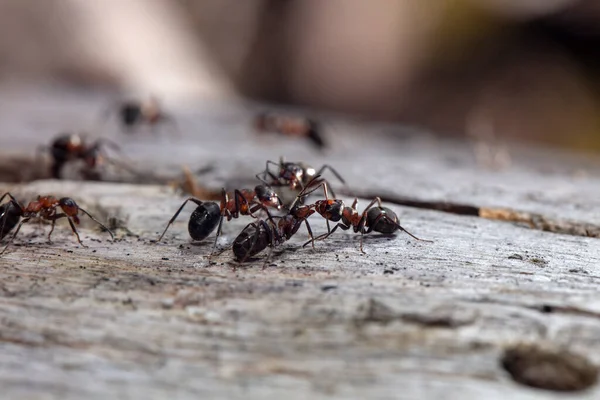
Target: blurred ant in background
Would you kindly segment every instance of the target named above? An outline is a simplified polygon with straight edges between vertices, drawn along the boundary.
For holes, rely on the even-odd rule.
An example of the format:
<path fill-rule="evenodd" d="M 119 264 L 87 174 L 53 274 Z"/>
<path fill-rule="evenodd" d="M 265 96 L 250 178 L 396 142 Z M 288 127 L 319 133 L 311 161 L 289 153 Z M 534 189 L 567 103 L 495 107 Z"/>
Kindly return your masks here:
<path fill-rule="evenodd" d="M 191 197 L 186 199 L 170 220 L 159 238 L 156 242 L 160 242 L 170 226 L 176 219 L 188 201 L 195 203 L 197 207 L 190 217 L 188 224 L 188 231 L 193 240 L 199 241 L 205 239 L 218 226 L 217 233 L 211 254 L 213 254 L 222 230 L 222 223 L 225 218 L 229 221 L 242 215 L 249 215 L 254 218 L 258 218 L 253 214 L 260 210 L 266 211 L 269 216 L 268 208 L 281 209 L 281 201 L 275 192 L 268 187 L 263 185 L 257 185 L 254 190 L 242 189 L 244 190 L 235 190 L 232 195 L 228 193 L 223 188 L 220 204 L 212 202 L 204 202 L 198 199 Z"/>
<path fill-rule="evenodd" d="M 110 113 L 116 112 L 120 123 L 126 133 L 131 133 L 136 128 L 146 125 L 153 128 L 159 125 L 169 125 L 175 133 L 179 133 L 177 125 L 173 117 L 164 112 L 158 100 L 154 97 L 151 97 L 145 101 L 135 100 L 126 100 L 121 102 L 115 106 L 109 108 L 104 118 L 107 118 Z"/>
<path fill-rule="evenodd" d="M 21 205 L 12 194 L 8 192 L 0 197 L 0 202 L 9 196 L 10 202 L 2 206 L 2 220 L 0 220 L 0 230 L 2 238 L 17 225 L 17 229 L 4 249 L 0 253 L 3 254 L 18 233 L 23 224 L 34 218 L 36 218 L 53 222 L 48 237 L 49 242 L 55 226 L 56 220 L 63 218 L 67 218 L 72 230 L 81 246 L 86 247 L 81 240 L 75 225 L 80 223 L 79 212 L 82 212 L 108 232 L 114 241 L 114 236 L 111 230 L 101 223 L 85 210 L 78 206 L 74 200 L 66 197 L 58 199 L 52 196 L 38 196 L 37 200 L 31 201 L 25 206 Z M 62 212 L 57 214 L 58 207 Z M 22 218 L 18 226 L 17 222 Z"/>
<path fill-rule="evenodd" d="M 315 120 L 303 117 L 282 115 L 273 113 L 261 112 L 254 117 L 254 127 L 258 133 L 274 133 L 290 137 L 303 137 L 307 139 L 320 150 L 324 149 L 326 145 L 320 133 L 321 129 L 320 125 Z"/>
<path fill-rule="evenodd" d="M 99 168 L 105 161 L 112 162 L 111 160 L 103 156 L 102 146 L 106 145 L 120 152 L 119 146 L 112 142 L 106 139 L 99 139 L 91 143 L 87 143 L 84 136 L 80 134 L 71 134 L 65 133 L 56 137 L 49 146 L 43 146 L 39 147 L 38 151 L 48 151 L 51 155 L 52 159 L 51 170 L 51 176 L 56 179 L 61 178 L 63 168 L 67 163 L 78 160 L 83 161 L 85 166 L 81 171 L 82 176 L 86 179 L 93 180 L 100 180 Z"/>

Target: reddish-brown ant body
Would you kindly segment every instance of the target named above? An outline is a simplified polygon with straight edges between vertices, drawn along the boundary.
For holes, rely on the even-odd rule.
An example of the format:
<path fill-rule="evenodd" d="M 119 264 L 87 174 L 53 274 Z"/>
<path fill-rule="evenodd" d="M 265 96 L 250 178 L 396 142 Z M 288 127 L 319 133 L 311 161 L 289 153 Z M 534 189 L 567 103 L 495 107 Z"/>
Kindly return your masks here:
<path fill-rule="evenodd" d="M 325 163 L 318 171 L 314 168 L 302 162 L 287 162 L 281 157 L 279 163 L 269 160 L 266 162 L 266 166 L 264 171 L 255 176 L 265 184 L 275 188 L 288 187 L 295 191 L 302 190 L 312 181 L 318 176 L 322 175 L 325 170 L 329 170 L 343 185 L 347 184 L 341 176 L 334 168 Z M 268 168 L 272 165 L 277 166 L 277 172 L 275 173 Z M 329 190 L 335 198 L 335 195 L 331 189 Z M 305 195 L 299 200 L 304 200 Z"/>
<path fill-rule="evenodd" d="M 268 208 L 281 209 L 281 201 L 275 192 L 267 186 L 262 185 L 258 185 L 252 190 L 245 189 L 241 190 L 235 190 L 231 196 L 223 187 L 220 204 L 212 202 L 204 202 L 198 199 L 191 197 L 186 199 L 170 220 L 158 240 L 162 239 L 170 225 L 174 222 L 188 201 L 195 203 L 198 207 L 191 215 L 188 224 L 188 231 L 193 240 L 203 240 L 218 226 L 217 234 L 213 248 L 213 253 L 222 229 L 222 223 L 225 218 L 229 221 L 242 215 L 249 215 L 255 218 L 254 213 L 260 210 L 264 210 L 268 212 Z"/>
<path fill-rule="evenodd" d="M 91 143 L 87 143 L 84 136 L 80 134 L 70 134 L 66 133 L 58 136 L 54 139 L 49 147 L 40 147 L 40 150 L 49 150 L 52 157 L 51 174 L 53 178 L 60 179 L 63 167 L 69 162 L 77 160 L 85 162 L 86 170 L 81 172 L 87 177 L 94 177 L 98 178 L 96 167 L 100 166 L 107 158 L 103 156 L 102 145 L 107 145 L 111 147 L 115 150 L 119 151 L 118 145 L 106 139 L 98 139 Z"/>
<path fill-rule="evenodd" d="M 79 212 L 83 213 L 103 228 L 110 234 L 113 240 L 115 235 L 108 228 L 93 217 L 90 213 L 78 206 L 74 200 L 66 197 L 58 199 L 52 196 L 38 196 L 37 200 L 31 201 L 25 206 L 21 205 L 12 194 L 6 192 L 0 199 L 0 203 L 8 196 L 10 200 L 9 204 L 13 207 L 6 206 L 5 210 L 11 210 L 5 213 L 0 224 L 0 230 L 5 234 L 12 229 L 6 229 L 16 225 L 15 220 L 22 218 L 9 242 L 0 254 L 4 252 L 17 235 L 23 224 L 34 218 L 38 218 L 52 222 L 52 226 L 48 236 L 49 242 L 55 226 L 56 220 L 63 218 L 67 218 L 72 230 L 80 244 L 84 247 L 75 225 L 80 223 Z M 58 207 L 62 212 L 57 214 Z"/>
<path fill-rule="evenodd" d="M 305 223 L 309 235 L 314 243 L 312 230 L 307 220 L 310 216 L 316 212 L 313 205 L 305 205 L 301 204 L 302 194 L 299 194 L 286 215 L 273 217 L 269 215 L 267 220 L 260 220 L 248 224 L 236 238 L 233 243 L 233 252 L 236 259 L 242 263 L 249 258 L 259 253 L 269 246 L 270 251 L 265 261 L 265 265 L 270 258 L 273 248 L 282 244 L 296 234 L 302 224 Z M 311 187 L 311 193 L 322 186 L 327 197 L 327 182 L 318 175 L 309 182 L 307 187 Z M 278 219 L 276 224 L 274 219 Z"/>
<path fill-rule="evenodd" d="M 301 137 L 308 138 L 320 151 L 327 146 L 322 137 L 320 124 L 314 120 L 305 117 L 289 116 L 272 113 L 263 112 L 256 115 L 254 122 L 255 129 L 260 133 L 275 133 L 290 137 Z"/>
<path fill-rule="evenodd" d="M 429 240 L 421 239 L 406 230 L 400 225 L 398 216 L 391 209 L 382 206 L 380 197 L 376 197 L 359 215 L 357 208 L 358 199 L 355 199 L 350 207 L 346 206 L 342 200 L 336 199 L 327 199 L 317 201 L 313 206 L 318 214 L 319 214 L 329 222 L 338 222 L 334 228 L 330 229 L 327 222 L 328 232 L 313 239 L 304 244 L 312 243 L 316 240 L 324 240 L 332 234 L 339 228 L 343 230 L 347 230 L 353 227 L 354 233 L 361 233 L 360 244 L 360 251 L 364 253 L 363 246 L 363 236 L 373 231 L 389 235 L 393 234 L 397 231 L 403 231 L 418 241 L 433 242 Z"/>

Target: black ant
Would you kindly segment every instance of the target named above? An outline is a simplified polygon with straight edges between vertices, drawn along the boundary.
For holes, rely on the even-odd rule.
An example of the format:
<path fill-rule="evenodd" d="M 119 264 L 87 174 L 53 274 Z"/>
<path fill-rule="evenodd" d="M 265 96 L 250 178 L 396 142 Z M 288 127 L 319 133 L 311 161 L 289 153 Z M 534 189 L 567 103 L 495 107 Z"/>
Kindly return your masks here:
<path fill-rule="evenodd" d="M 360 244 L 360 251 L 364 254 L 363 245 L 363 235 L 373 231 L 389 235 L 393 234 L 397 231 L 403 231 L 415 239 L 421 241 L 433 243 L 432 241 L 419 238 L 406 230 L 401 226 L 398 216 L 391 209 L 382 206 L 381 199 L 376 196 L 360 215 L 357 209 L 358 199 L 355 199 L 351 207 L 347 207 L 342 200 L 336 199 L 329 199 L 326 191 L 325 196 L 325 200 L 319 200 L 309 207 L 314 207 L 316 212 L 326 219 L 328 232 L 310 240 L 302 246 L 306 246 L 309 242 L 313 244 L 315 240 L 324 240 L 332 234 L 339 228 L 343 230 L 347 230 L 353 227 L 354 233 L 361 233 Z M 317 189 L 316 187 L 308 191 L 305 189 L 298 196 L 305 196 Z M 334 222 L 338 222 L 334 228 L 330 230 L 329 221 Z"/>
<path fill-rule="evenodd" d="M 266 166 L 264 171 L 255 176 L 265 184 L 274 187 L 288 187 L 293 190 L 302 190 L 312 181 L 318 176 L 322 175 L 325 170 L 329 170 L 343 185 L 347 184 L 341 176 L 334 168 L 325 163 L 318 171 L 314 168 L 302 162 L 287 162 L 281 157 L 279 163 L 269 160 L 266 162 Z M 273 173 L 269 168 L 271 164 L 278 168 L 277 173 Z M 335 194 L 329 189 L 329 190 L 335 198 Z"/>
<path fill-rule="evenodd" d="M 39 148 L 39 150 L 49 150 L 52 157 L 51 174 L 53 178 L 60 179 L 62 169 L 66 163 L 77 160 L 82 160 L 86 166 L 86 170 L 82 171 L 83 174 L 91 179 L 99 179 L 96 168 L 108 159 L 103 156 L 102 146 L 107 145 L 118 151 L 120 150 L 118 145 L 106 139 L 99 139 L 92 143 L 87 143 L 84 136 L 79 134 L 61 134 L 54 139 L 49 147 L 44 146 Z"/>
<path fill-rule="evenodd" d="M 308 138 L 320 151 L 327 146 L 320 133 L 321 128 L 319 123 L 312 119 L 302 117 L 281 115 L 272 113 L 263 112 L 256 115 L 254 122 L 255 129 L 260 133 L 275 133 L 291 137 L 303 137 Z"/>
<path fill-rule="evenodd" d="M 199 241 L 204 239 L 218 226 L 217 234 L 213 248 L 213 252 L 216 247 L 218 239 L 221 234 L 223 220 L 225 217 L 229 221 L 242 215 L 249 215 L 255 218 L 254 213 L 260 210 L 264 210 L 268 212 L 268 208 L 281 209 L 281 201 L 275 192 L 267 186 L 261 185 L 257 185 L 254 190 L 235 190 L 231 198 L 224 188 L 222 190 L 221 200 L 220 204 L 213 202 L 204 202 L 193 197 L 186 199 L 170 220 L 159 238 L 158 243 L 162 239 L 170 225 L 174 222 L 189 200 L 198 206 L 191 215 L 188 224 L 188 231 L 193 240 Z"/>
<path fill-rule="evenodd" d="M 273 217 L 269 215 L 267 220 L 260 220 L 248 224 L 236 238 L 233 243 L 232 249 L 236 260 L 242 263 L 249 258 L 263 251 L 266 247 L 270 247 L 270 251 L 265 261 L 264 267 L 270 258 L 273 248 L 282 244 L 296 234 L 302 223 L 305 223 L 309 235 L 313 244 L 315 239 L 307 219 L 316 212 L 313 205 L 305 205 L 301 204 L 301 199 L 304 194 L 299 194 L 286 215 Z M 328 188 L 327 182 L 318 175 L 306 186 L 311 188 L 311 192 L 315 191 L 322 186 L 325 194 L 327 198 Z M 273 219 L 278 219 L 277 224 Z"/>
<path fill-rule="evenodd" d="M 177 133 L 178 131 L 176 123 L 172 116 L 164 112 L 160 104 L 156 98 L 152 97 L 145 101 L 133 100 L 127 100 L 122 102 L 117 106 L 117 110 L 120 122 L 127 132 L 132 132 L 133 128 L 146 124 L 152 127 L 161 124 L 168 123 Z"/>
<path fill-rule="evenodd" d="M 66 197 L 59 199 L 52 196 L 38 196 L 37 200 L 31 201 L 25 206 L 21 205 L 12 194 L 6 192 L 0 199 L 1 203 L 6 197 L 10 198 L 9 206 L 3 206 L 5 211 L 2 218 L 0 231 L 5 235 L 15 226 L 20 218 L 22 218 L 10 240 L 6 246 L 0 253 L 3 254 L 18 233 L 23 224 L 34 218 L 39 218 L 52 222 L 52 226 L 48 236 L 49 242 L 55 226 L 56 220 L 63 218 L 67 218 L 73 232 L 77 238 L 79 244 L 85 247 L 81 240 L 75 225 L 81 223 L 77 213 L 82 212 L 108 232 L 114 241 L 114 236 L 111 230 L 94 218 L 90 213 L 78 206 L 74 200 Z M 56 213 L 59 206 L 62 211 L 61 213 Z"/>

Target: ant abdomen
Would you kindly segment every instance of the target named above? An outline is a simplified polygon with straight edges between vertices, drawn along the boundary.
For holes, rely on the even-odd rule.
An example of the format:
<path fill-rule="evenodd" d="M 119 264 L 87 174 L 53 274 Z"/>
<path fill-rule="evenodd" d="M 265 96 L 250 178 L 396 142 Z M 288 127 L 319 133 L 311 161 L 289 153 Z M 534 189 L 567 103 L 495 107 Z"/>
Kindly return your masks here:
<path fill-rule="evenodd" d="M 188 231 L 191 238 L 198 241 L 202 240 L 209 236 L 212 233 L 219 223 L 221 216 L 220 206 L 216 203 L 212 202 L 204 202 L 194 210 L 190 217 L 188 225 Z"/>
<path fill-rule="evenodd" d="M 398 217 L 395 212 L 390 209 L 386 207 L 373 207 L 368 211 L 367 216 L 367 226 L 370 226 L 376 232 L 387 234 L 392 234 L 396 232 L 399 228 L 399 221 Z"/>
<path fill-rule="evenodd" d="M 267 224 L 258 222 L 260 223 L 252 223 L 246 226 L 242 232 L 238 235 L 234 241 L 232 249 L 235 257 L 237 261 L 243 261 L 259 253 L 269 246 L 270 242 L 271 232 L 270 233 Z"/>
<path fill-rule="evenodd" d="M 11 202 L 9 202 L 0 206 L 0 239 L 4 238 L 19 222 L 20 218 L 22 214 L 21 210 L 17 207 Z"/>
<path fill-rule="evenodd" d="M 121 119 L 124 125 L 128 126 L 132 126 L 136 124 L 141 118 L 141 108 L 139 104 L 131 102 L 125 102 L 121 107 L 119 111 L 120 113 Z"/>

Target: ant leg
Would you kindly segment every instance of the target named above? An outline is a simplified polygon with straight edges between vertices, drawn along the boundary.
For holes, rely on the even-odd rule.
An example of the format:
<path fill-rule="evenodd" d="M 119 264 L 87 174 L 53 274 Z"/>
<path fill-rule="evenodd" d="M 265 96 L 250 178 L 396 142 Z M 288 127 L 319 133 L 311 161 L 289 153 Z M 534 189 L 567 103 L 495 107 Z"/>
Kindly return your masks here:
<path fill-rule="evenodd" d="M 236 189 L 235 191 L 234 189 L 234 195 L 235 211 L 232 213 L 234 218 L 237 218 L 240 214 L 244 214 L 240 212 L 242 205 L 246 207 L 247 213 L 246 215 L 249 215 L 254 218 L 258 218 L 252 213 L 249 202 L 245 198 L 240 190 Z"/>
<path fill-rule="evenodd" d="M 269 228 L 268 230 L 268 224 L 266 224 L 263 220 L 265 228 L 267 230 L 269 237 L 270 244 L 269 248 L 269 252 L 263 264 L 263 270 L 266 269 L 268 263 L 272 255 L 275 245 L 275 236 Z"/>
<path fill-rule="evenodd" d="M 176 219 L 187 203 L 189 201 L 193 201 L 196 205 L 200 206 L 204 203 L 202 201 L 192 197 L 191 197 L 187 199 L 186 199 L 177 211 L 170 220 L 162 233 L 158 239 L 157 242 L 161 242 L 160 241 L 163 237 L 170 226 Z"/>
<path fill-rule="evenodd" d="M 219 221 L 219 223 L 216 236 L 215 239 L 211 252 L 209 256 L 209 262 L 215 251 L 217 246 L 218 238 L 220 237 L 222 230 L 222 225 L 224 217 L 222 214 Z"/>
<path fill-rule="evenodd" d="M 257 179 L 258 179 L 265 184 L 269 186 L 273 184 L 266 181 L 267 175 L 269 175 L 269 177 L 275 181 L 279 182 L 279 177 L 275 175 L 270 171 L 269 166 L 270 165 L 274 165 L 281 169 L 281 164 L 279 164 L 273 161 L 267 160 L 266 162 L 265 169 L 262 173 L 262 178 L 260 177 L 261 173 L 256 174 Z"/>
<path fill-rule="evenodd" d="M 114 235 L 112 231 L 110 229 L 100 222 L 95 218 L 88 212 L 80 207 L 78 209 L 85 214 L 91 219 L 107 231 L 110 235 L 112 240 L 114 240 Z"/>
<path fill-rule="evenodd" d="M 15 232 L 7 244 L 4 248 L 0 253 L 1 256 L 6 250 L 13 241 L 20 230 L 23 224 L 29 221 L 31 219 L 29 218 L 24 218 L 19 224 Z"/>
<path fill-rule="evenodd" d="M 339 228 L 343 229 L 341 230 L 346 230 L 350 229 L 350 226 L 347 226 L 340 223 L 338 223 L 330 232 L 320 235 L 317 237 L 310 240 L 303 244 L 303 248 L 304 247 L 310 243 L 316 241 L 324 240 L 332 234 Z"/>
<path fill-rule="evenodd" d="M 94 149 L 99 150 L 101 145 L 106 145 L 106 146 L 111 148 L 117 152 L 121 154 L 122 152 L 121 147 L 114 141 L 107 138 L 100 138 L 95 141 L 93 146 L 91 147 Z"/>
<path fill-rule="evenodd" d="M 221 214 L 217 231 L 214 243 L 210 254 L 209 255 L 209 262 L 214 253 L 217 246 L 218 240 L 222 232 L 222 225 L 224 217 L 227 216 L 229 222 L 232 217 L 231 213 L 226 208 L 229 201 L 229 198 L 225 188 L 222 188 L 221 202 L 220 203 Z"/>
<path fill-rule="evenodd" d="M 81 240 L 77 230 L 74 223 L 73 222 L 71 217 L 67 217 L 68 220 L 72 230 L 76 237 L 79 243 L 82 247 L 86 248 L 89 246 L 84 245 Z"/>
<path fill-rule="evenodd" d="M 55 224 L 56 220 L 62 218 L 67 217 L 67 214 L 63 213 L 59 213 L 61 214 L 56 214 L 51 217 L 47 218 L 52 221 L 51 229 L 49 233 L 48 234 L 48 242 L 52 243 L 51 242 L 51 234 L 53 233 L 55 226 Z"/>
<path fill-rule="evenodd" d="M 329 201 L 329 194 L 328 194 L 330 190 L 327 181 L 323 179 L 320 179 L 320 175 L 316 175 L 312 180 L 307 183 L 307 184 L 296 197 L 294 201 L 289 208 L 293 209 L 296 204 L 303 198 L 316 191 L 322 187 L 324 192 L 325 199 Z M 314 185 L 312 184 L 316 185 L 314 187 L 310 187 Z"/>
<path fill-rule="evenodd" d="M 309 235 L 311 239 L 310 241 L 312 244 L 313 250 L 315 247 L 314 243 L 315 239 L 313 235 L 312 230 L 309 224 L 307 219 L 304 220 L 304 221 Z"/>
<path fill-rule="evenodd" d="M 10 192 L 5 192 L 0 198 L 0 204 L 4 199 L 4 198 L 8 196 L 13 202 L 21 208 L 20 204 L 16 199 Z"/>
<path fill-rule="evenodd" d="M 327 164 L 324 164 L 319 170 L 316 174 L 316 175 L 320 175 L 326 170 L 327 170 L 331 171 L 336 178 L 343 184 L 346 185 L 346 183 L 344 179 L 341 176 L 334 168 Z"/>

